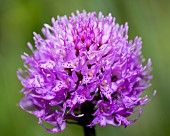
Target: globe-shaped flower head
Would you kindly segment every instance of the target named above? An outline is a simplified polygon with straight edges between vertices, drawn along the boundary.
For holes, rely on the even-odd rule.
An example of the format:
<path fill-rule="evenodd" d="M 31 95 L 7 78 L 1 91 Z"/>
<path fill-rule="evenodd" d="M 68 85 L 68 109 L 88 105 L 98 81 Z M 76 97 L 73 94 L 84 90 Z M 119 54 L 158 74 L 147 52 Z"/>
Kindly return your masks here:
<path fill-rule="evenodd" d="M 141 108 L 136 109 L 134 108 L 146 104 L 150 99 L 141 96 L 144 90 L 150 86 L 150 79 L 153 77 L 150 75 L 151 63 L 150 58 L 146 66 L 142 66 L 143 58 L 141 55 L 142 42 L 140 37 L 135 37 L 134 41 L 128 41 L 128 24 L 122 25 L 117 24 L 111 14 L 105 17 L 100 12 L 97 16 L 95 12 L 88 13 L 84 11 L 80 14 L 78 10 L 76 15 L 72 14 L 72 16 L 68 18 L 67 16 L 59 17 L 56 20 L 52 17 L 52 26 L 45 24 L 42 30 L 42 32 L 45 38 L 43 38 L 38 34 L 34 33 L 35 49 L 33 47 L 29 42 L 28 45 L 32 52 L 32 55 L 25 54 L 21 56 L 24 61 L 25 70 L 18 70 L 18 76 L 23 86 L 22 92 L 24 93 L 24 97 L 20 103 L 21 108 L 39 118 L 39 123 L 50 132 L 59 132 L 65 129 L 66 123 L 73 119 L 75 124 L 76 123 L 89 127 L 92 127 L 99 123 L 102 126 L 109 124 L 116 126 L 124 125 L 125 127 L 136 121 L 138 117 L 133 120 L 128 120 L 127 117 L 137 112 L 141 113 Z M 46 128 L 43 124 L 44 121 L 53 125 L 53 128 Z"/>

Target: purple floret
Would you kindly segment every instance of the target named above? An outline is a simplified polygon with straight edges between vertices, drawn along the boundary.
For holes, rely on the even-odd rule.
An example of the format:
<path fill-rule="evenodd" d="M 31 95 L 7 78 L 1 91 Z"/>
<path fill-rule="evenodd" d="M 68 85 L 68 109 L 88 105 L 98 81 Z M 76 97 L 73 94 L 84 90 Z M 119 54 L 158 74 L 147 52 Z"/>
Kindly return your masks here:
<path fill-rule="evenodd" d="M 59 132 L 64 130 L 68 121 L 71 120 L 77 121 L 78 124 L 85 125 L 92 127 L 99 123 L 102 127 L 108 124 L 115 126 L 125 125 L 125 127 L 135 122 L 138 118 L 132 120 L 128 120 L 128 117 L 136 112 L 140 115 L 142 111 L 141 107 L 137 109 L 134 108 L 142 106 L 151 100 L 146 96 L 142 97 L 142 93 L 150 86 L 150 81 L 152 77 L 150 74 L 151 68 L 151 60 L 149 59 L 145 67 L 141 64 L 145 61 L 141 55 L 142 42 L 140 37 L 135 37 L 134 41 L 128 41 L 128 24 L 122 25 L 117 24 L 111 14 L 105 17 L 101 13 L 97 16 L 95 12 L 88 13 L 84 10 L 81 14 L 78 10 L 76 15 L 72 14 L 72 16 L 68 18 L 67 16 L 57 17 L 57 21 L 52 17 L 52 26 L 45 24 L 42 31 L 44 38 L 34 32 L 35 50 L 29 42 L 28 45 L 32 52 L 32 56 L 25 53 L 21 56 L 24 61 L 24 70 L 18 70 L 18 77 L 24 87 L 21 92 L 25 95 L 20 102 L 20 107 L 24 110 L 31 114 L 33 114 L 39 119 L 39 123 L 49 132 Z M 43 121 L 53 125 L 53 128 L 45 128 Z"/>

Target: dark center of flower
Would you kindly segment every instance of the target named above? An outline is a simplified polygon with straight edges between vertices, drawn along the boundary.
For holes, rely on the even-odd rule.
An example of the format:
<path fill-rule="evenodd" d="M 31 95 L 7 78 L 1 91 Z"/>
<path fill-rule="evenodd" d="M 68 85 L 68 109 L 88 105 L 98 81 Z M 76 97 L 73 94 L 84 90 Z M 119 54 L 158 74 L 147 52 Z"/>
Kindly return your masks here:
<path fill-rule="evenodd" d="M 118 76 L 114 74 L 113 74 L 111 78 L 111 82 L 116 82 L 118 80 Z"/>

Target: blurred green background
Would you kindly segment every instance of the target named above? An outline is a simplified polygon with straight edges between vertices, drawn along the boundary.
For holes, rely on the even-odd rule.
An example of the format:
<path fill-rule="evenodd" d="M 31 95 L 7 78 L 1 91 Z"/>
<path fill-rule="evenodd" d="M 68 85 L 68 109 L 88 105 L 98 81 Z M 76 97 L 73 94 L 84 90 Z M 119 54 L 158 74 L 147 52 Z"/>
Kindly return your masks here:
<path fill-rule="evenodd" d="M 157 96 L 143 108 L 143 113 L 139 120 L 134 124 L 125 129 L 122 127 L 116 127 L 108 126 L 104 128 L 97 126 L 96 130 L 98 136 L 170 136 L 170 60 L 169 56 L 170 52 L 170 0 L 83 0 L 78 1 L 74 0 L 3 0 L 5 1 L 0 0 L 0 135 L 3 136 L 79 136 L 83 136 L 82 128 L 75 125 L 68 125 L 64 132 L 56 134 L 50 134 L 43 130 L 41 126 L 37 124 L 37 119 L 33 116 L 21 110 L 17 105 L 22 96 L 18 91 L 22 88 L 16 76 L 16 72 L 19 67 L 22 67 L 23 62 L 20 58 L 20 56 L 24 51 L 30 53 L 30 52 L 26 44 L 29 41 L 33 43 L 32 37 L 33 37 L 32 31 L 35 31 L 41 34 L 41 29 L 44 23 L 47 23 L 51 24 L 51 17 L 55 17 L 58 15 L 69 15 L 73 12 L 84 9 L 88 11 L 94 11 L 98 12 L 101 11 L 106 15 L 112 12 L 112 16 L 116 17 L 118 23 L 122 24 L 128 21 L 129 25 L 129 35 L 131 40 L 137 35 L 143 38 L 143 46 L 142 50 L 143 54 L 146 59 L 151 58 L 153 63 L 153 73 L 154 77 L 152 81 L 152 87 L 145 92 L 151 96 L 154 89 L 157 89 Z"/>

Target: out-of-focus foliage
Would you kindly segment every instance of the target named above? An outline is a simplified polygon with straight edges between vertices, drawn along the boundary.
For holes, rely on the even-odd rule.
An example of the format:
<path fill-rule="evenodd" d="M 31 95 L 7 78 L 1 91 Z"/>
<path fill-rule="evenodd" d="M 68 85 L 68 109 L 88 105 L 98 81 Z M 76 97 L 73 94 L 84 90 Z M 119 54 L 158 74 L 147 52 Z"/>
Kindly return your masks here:
<path fill-rule="evenodd" d="M 41 126 L 37 124 L 37 119 L 33 116 L 21 110 L 17 105 L 17 104 L 22 96 L 19 92 L 21 86 L 16 76 L 16 70 L 21 67 L 23 62 L 20 58 L 20 55 L 24 52 L 31 53 L 26 44 L 29 41 L 33 43 L 32 36 L 32 32 L 35 31 L 41 34 L 41 29 L 44 23 L 48 23 L 51 24 L 51 17 L 57 17 L 57 15 L 69 15 L 77 10 L 97 11 L 96 12 L 102 11 L 106 15 L 112 12 L 112 16 L 116 17 L 118 23 L 122 24 L 128 21 L 130 39 L 133 39 L 135 35 L 142 37 L 143 41 L 143 54 L 146 59 L 150 57 L 153 63 L 153 73 L 154 77 L 152 81 L 153 86 L 146 91 L 151 95 L 154 89 L 157 89 L 157 96 L 143 108 L 143 113 L 139 120 L 134 124 L 125 129 L 122 126 L 121 128 L 109 126 L 104 128 L 98 127 L 96 128 L 97 132 L 97 136 L 101 136 L 105 135 L 110 136 L 116 135 L 127 136 L 144 136 L 166 136 L 170 135 L 169 125 L 170 127 L 170 110 L 169 106 L 170 102 L 170 85 L 167 83 L 170 83 L 169 76 L 170 78 L 170 60 L 169 56 L 170 52 L 170 17 L 169 19 L 170 11 L 170 0 L 128 0 L 87 0 L 85 1 L 67 0 L 7 0 L 3 1 L 1 0 L 0 3 L 0 92 L 0 136 L 38 136 L 43 135 L 48 136 L 52 135 L 65 136 L 83 136 L 82 128 L 79 126 L 69 124 L 64 132 L 57 134 L 50 134 L 43 130 Z"/>

